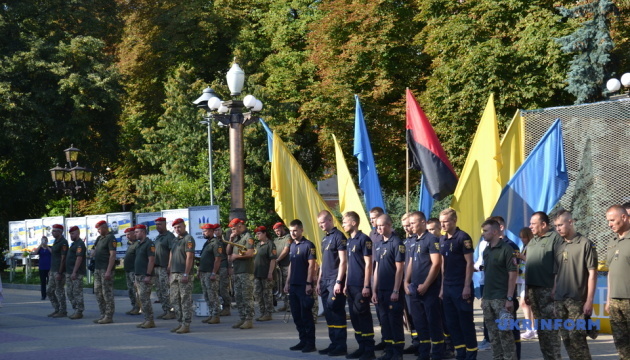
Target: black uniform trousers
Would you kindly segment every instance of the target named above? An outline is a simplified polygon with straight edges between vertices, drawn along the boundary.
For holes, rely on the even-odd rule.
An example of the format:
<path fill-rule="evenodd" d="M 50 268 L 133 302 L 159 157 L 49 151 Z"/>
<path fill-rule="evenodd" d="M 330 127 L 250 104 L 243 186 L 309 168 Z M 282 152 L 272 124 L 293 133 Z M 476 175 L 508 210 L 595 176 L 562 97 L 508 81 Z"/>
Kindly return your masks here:
<path fill-rule="evenodd" d="M 386 351 L 389 350 L 391 354 L 397 354 L 402 357 L 405 341 L 404 337 L 403 314 L 404 302 L 401 297 L 405 295 L 399 293 L 399 300 L 394 302 L 390 300 L 392 290 L 379 290 L 377 295 L 378 299 L 378 305 L 381 317 L 381 330 L 384 342 L 386 343 Z"/>
<path fill-rule="evenodd" d="M 443 285 L 443 308 L 447 324 L 456 353 L 456 359 L 461 360 L 475 360 L 477 357 L 478 345 L 476 337 L 476 331 L 474 323 L 473 308 L 473 302 L 474 298 L 472 293 L 470 298 L 465 300 L 462 297 L 463 286 Z"/>
<path fill-rule="evenodd" d="M 307 345 L 311 345 L 315 346 L 315 328 L 312 310 L 314 304 L 314 300 L 312 296 L 305 293 L 306 285 L 295 285 L 290 285 L 289 300 L 291 311 L 299 336 L 300 343 Z"/>
<path fill-rule="evenodd" d="M 368 352 L 374 351 L 375 342 L 374 339 L 374 331 L 372 315 L 370 309 L 370 305 L 371 299 L 368 297 L 363 297 L 362 292 L 363 287 L 359 286 L 347 286 L 348 298 L 348 306 L 352 325 L 355 331 L 355 339 L 359 345 L 359 349 Z"/>
<path fill-rule="evenodd" d="M 331 343 L 329 347 L 331 350 L 336 349 L 346 351 L 347 349 L 347 324 L 345 308 L 346 301 L 346 297 L 342 292 L 338 294 L 333 293 L 336 282 L 335 278 L 331 280 L 322 280 L 320 283 L 320 294 L 321 298 L 324 303 L 324 313 L 328 327 L 329 336 Z"/>
<path fill-rule="evenodd" d="M 419 355 L 418 360 L 438 359 L 442 359 L 444 348 L 444 332 L 442 324 L 442 311 L 439 296 L 440 287 L 433 284 L 424 295 L 420 295 L 415 291 L 410 296 L 411 300 L 410 307 L 415 329 L 417 330 L 420 343 L 418 349 Z M 417 285 L 411 284 L 413 291 L 417 289 Z"/>
<path fill-rule="evenodd" d="M 404 312 L 405 320 L 408 326 L 409 331 L 411 336 L 412 344 L 417 347 L 419 343 L 418 330 L 415 326 L 415 323 L 413 319 L 413 314 L 410 309 L 411 297 L 405 293 L 403 300 L 404 300 L 404 307 L 405 311 Z M 401 290 L 401 294 L 403 293 Z"/>

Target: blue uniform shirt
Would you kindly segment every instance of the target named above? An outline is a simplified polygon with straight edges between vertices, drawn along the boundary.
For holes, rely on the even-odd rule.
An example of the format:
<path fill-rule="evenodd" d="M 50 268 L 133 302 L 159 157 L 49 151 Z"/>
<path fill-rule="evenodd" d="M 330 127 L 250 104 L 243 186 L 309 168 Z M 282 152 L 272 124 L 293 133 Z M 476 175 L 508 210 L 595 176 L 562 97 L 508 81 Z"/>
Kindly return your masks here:
<path fill-rule="evenodd" d="M 308 261 L 312 259 L 316 259 L 316 252 L 315 245 L 304 237 L 299 243 L 293 242 L 290 247 L 289 255 L 290 259 L 290 285 L 305 285 L 311 279 L 308 279 L 308 269 L 309 265 Z"/>
<path fill-rule="evenodd" d="M 431 254 L 440 254 L 439 239 L 427 231 L 425 231 L 420 237 L 416 237 L 416 242 L 413 253 L 409 255 L 412 259 L 412 270 L 410 282 L 416 286 L 424 283 L 428 275 L 432 265 Z M 441 274 L 439 274 L 430 287 L 440 286 L 441 282 Z"/>
<path fill-rule="evenodd" d="M 322 273 L 321 280 L 336 280 L 337 278 L 340 260 L 338 251 L 345 251 L 347 248 L 347 243 L 346 236 L 336 228 L 334 228 L 326 234 L 322 241 L 322 265 L 321 269 Z"/>
<path fill-rule="evenodd" d="M 442 254 L 444 261 L 444 285 L 464 286 L 466 274 L 466 261 L 464 255 L 467 254 L 472 254 L 474 251 L 471 237 L 466 233 L 458 228 L 450 239 L 449 239 L 447 234 L 440 236 L 440 253 Z"/>
<path fill-rule="evenodd" d="M 358 286 L 363 287 L 364 283 L 365 269 L 365 256 L 372 256 L 372 240 L 366 235 L 360 231 L 357 231 L 356 237 L 348 239 L 347 243 L 348 253 L 348 261 L 347 284 L 349 286 Z"/>
<path fill-rule="evenodd" d="M 405 265 L 404 269 L 406 270 L 408 264 L 411 256 L 415 251 L 416 246 L 417 236 L 416 234 L 412 234 L 411 236 L 405 239 L 404 244 L 406 248 L 405 257 Z"/>
<path fill-rule="evenodd" d="M 405 262 L 405 247 L 401 239 L 397 235 L 393 234 L 386 242 L 385 240 L 380 243 L 380 249 L 376 255 L 378 263 L 378 290 L 383 291 L 390 291 L 394 290 L 394 285 L 396 270 L 396 262 Z"/>

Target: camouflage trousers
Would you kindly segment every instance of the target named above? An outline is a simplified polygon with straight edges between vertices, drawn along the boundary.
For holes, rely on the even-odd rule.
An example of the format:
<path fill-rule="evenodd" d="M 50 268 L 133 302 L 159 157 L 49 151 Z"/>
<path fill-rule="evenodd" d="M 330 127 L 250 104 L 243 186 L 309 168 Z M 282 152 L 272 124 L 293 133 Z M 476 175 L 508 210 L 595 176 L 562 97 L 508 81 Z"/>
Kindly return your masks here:
<path fill-rule="evenodd" d="M 135 279 L 135 287 L 137 291 L 138 299 L 138 304 L 142 308 L 145 321 L 153 321 L 154 319 L 153 308 L 151 302 L 151 289 L 152 285 L 150 281 L 148 285 L 144 280 L 146 275 L 134 275 Z"/>
<path fill-rule="evenodd" d="M 229 287 L 230 285 L 230 278 L 227 267 L 221 267 L 219 270 L 219 294 L 222 299 L 224 308 L 230 309 L 232 300 Z"/>
<path fill-rule="evenodd" d="M 610 314 L 610 322 L 612 330 L 613 339 L 621 360 L 630 360 L 630 299 L 611 299 L 609 304 Z"/>
<path fill-rule="evenodd" d="M 50 271 L 49 275 L 47 291 L 47 295 L 55 311 L 64 313 L 67 311 L 65 289 L 65 278 L 63 274 L 60 280 L 56 280 L 56 276 L 57 272 Z"/>
<path fill-rule="evenodd" d="M 164 312 L 170 311 L 171 307 L 170 294 L 170 290 L 169 277 L 167 272 L 166 267 L 155 267 L 154 269 L 153 276 L 154 284 L 156 288 L 156 292 L 162 308 Z"/>
<path fill-rule="evenodd" d="M 498 360 L 517 360 L 514 338 L 511 329 L 507 330 L 500 330 L 495 320 L 500 319 L 500 313 L 505 310 L 506 299 L 495 299 L 487 300 L 483 299 L 482 305 L 484 320 L 488 333 L 492 347 L 493 359 Z"/>
<path fill-rule="evenodd" d="M 283 303 L 283 306 L 289 308 L 288 299 L 288 294 L 284 293 L 283 289 L 287 279 L 288 275 L 288 266 L 284 267 L 280 265 L 280 270 L 281 278 L 280 285 L 281 283 L 282 287 L 279 291 L 281 295 L 280 299 Z"/>
<path fill-rule="evenodd" d="M 131 272 L 126 272 L 126 283 L 128 290 L 128 294 L 131 304 L 134 309 L 139 309 L 140 303 L 139 299 L 139 295 L 135 285 L 135 279 L 136 275 L 133 271 Z"/>
<path fill-rule="evenodd" d="M 236 304 L 239 313 L 240 319 L 244 321 L 253 319 L 254 315 L 253 285 L 254 275 L 246 273 L 234 274 L 234 289 Z"/>
<path fill-rule="evenodd" d="M 83 275 L 77 275 L 75 280 L 71 280 L 71 274 L 66 274 L 66 285 L 67 283 L 66 291 L 68 299 L 73 309 L 74 310 L 81 313 L 84 311 L 84 306 L 83 283 Z"/>
<path fill-rule="evenodd" d="M 258 304 L 259 312 L 261 316 L 267 315 L 271 315 L 274 309 L 273 302 L 273 281 L 266 278 L 254 278 L 254 297 Z"/>
<path fill-rule="evenodd" d="M 193 280 L 193 276 L 188 276 L 188 281 L 184 283 L 182 280 L 184 278 L 183 273 L 172 273 L 170 279 L 170 301 L 176 313 L 177 321 L 184 324 L 188 325 L 192 322 L 193 306 L 192 296 Z"/>
<path fill-rule="evenodd" d="M 106 269 L 96 269 L 94 273 L 94 291 L 99 309 L 101 317 L 112 318 L 115 311 L 115 306 L 113 292 L 113 273 L 110 280 L 106 280 L 105 277 Z"/>
<path fill-rule="evenodd" d="M 587 341 L 587 334 L 586 330 L 573 329 L 569 330 L 562 327 L 560 329 L 560 334 L 566 350 L 571 360 L 591 360 L 591 356 Z M 570 319 L 574 321 L 579 319 L 584 320 L 583 307 L 585 302 L 572 299 L 566 299 L 562 301 L 555 301 L 554 307 L 555 305 L 556 318 L 564 320 Z"/>
<path fill-rule="evenodd" d="M 208 307 L 209 312 L 209 316 L 218 316 L 220 311 L 219 290 L 220 283 L 219 279 L 215 277 L 215 280 L 211 280 L 211 272 L 200 272 L 200 280 L 205 301 Z"/>
<path fill-rule="evenodd" d="M 534 287 L 528 287 L 527 294 L 531 303 L 531 308 L 536 320 L 551 320 L 555 319 L 554 302 L 551 293 L 552 288 Z M 544 330 L 538 329 L 539 344 L 544 360 L 560 360 L 561 358 L 560 338 L 558 330 Z"/>

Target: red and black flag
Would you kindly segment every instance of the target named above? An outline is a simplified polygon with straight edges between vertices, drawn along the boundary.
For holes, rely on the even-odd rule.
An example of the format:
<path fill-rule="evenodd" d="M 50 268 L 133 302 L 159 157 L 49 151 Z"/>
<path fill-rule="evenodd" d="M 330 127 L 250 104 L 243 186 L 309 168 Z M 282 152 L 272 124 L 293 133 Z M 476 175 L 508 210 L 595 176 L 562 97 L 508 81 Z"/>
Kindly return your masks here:
<path fill-rule="evenodd" d="M 422 171 L 426 181 L 426 186 L 432 197 L 436 200 L 440 200 L 454 192 L 458 181 L 456 174 L 441 145 L 434 130 L 426 116 L 416 101 L 409 89 L 406 89 L 406 96 L 407 103 L 406 108 L 406 134 L 408 149 L 410 151 L 411 167 Z"/>

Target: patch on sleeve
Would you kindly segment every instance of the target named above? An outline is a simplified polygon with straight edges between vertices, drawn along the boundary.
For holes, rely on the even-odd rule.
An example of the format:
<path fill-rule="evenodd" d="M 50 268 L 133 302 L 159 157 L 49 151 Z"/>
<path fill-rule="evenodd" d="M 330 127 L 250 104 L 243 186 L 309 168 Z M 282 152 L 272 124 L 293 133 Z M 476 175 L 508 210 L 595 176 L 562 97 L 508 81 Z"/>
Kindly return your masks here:
<path fill-rule="evenodd" d="M 249 238 L 248 241 L 249 245 L 254 245 L 254 240 L 253 238 Z"/>
<path fill-rule="evenodd" d="M 400 253 L 405 253 L 406 249 L 404 245 L 399 245 L 398 249 Z"/>
<path fill-rule="evenodd" d="M 340 241 L 342 246 L 346 246 L 347 244 L 347 240 L 345 239 L 341 239 Z"/>
<path fill-rule="evenodd" d="M 77 254 L 81 254 L 82 252 L 82 247 L 78 247 L 76 251 Z"/>
<path fill-rule="evenodd" d="M 273 248 L 272 253 L 274 256 L 277 255 L 277 251 L 278 250 L 274 249 Z"/>
<path fill-rule="evenodd" d="M 468 239 L 469 240 L 464 240 L 464 245 L 466 249 L 472 249 L 472 240 Z"/>
<path fill-rule="evenodd" d="M 516 258 L 512 258 L 512 261 L 513 265 L 517 266 L 517 259 Z"/>
<path fill-rule="evenodd" d="M 314 255 L 316 254 L 316 249 L 315 248 L 311 248 L 310 251 L 311 254 Z"/>
<path fill-rule="evenodd" d="M 67 246 L 65 245 L 62 246 L 62 251 L 67 251 Z"/>
<path fill-rule="evenodd" d="M 188 241 L 186 245 L 188 249 L 192 249 L 193 247 L 193 243 L 190 241 Z"/>
<path fill-rule="evenodd" d="M 115 249 L 117 246 L 117 242 L 115 239 L 112 243 L 112 245 Z"/>
<path fill-rule="evenodd" d="M 222 254 L 223 252 L 223 247 L 218 247 L 217 249 L 219 254 Z"/>
<path fill-rule="evenodd" d="M 438 251 L 440 250 L 440 246 L 438 242 L 435 242 L 434 245 L 436 250 Z"/>
<path fill-rule="evenodd" d="M 155 252 L 155 246 L 151 246 L 150 250 L 151 252 Z"/>
<path fill-rule="evenodd" d="M 367 240 L 365 243 L 365 244 L 367 248 L 367 249 L 371 249 L 372 247 L 372 242 L 371 240 Z"/>

